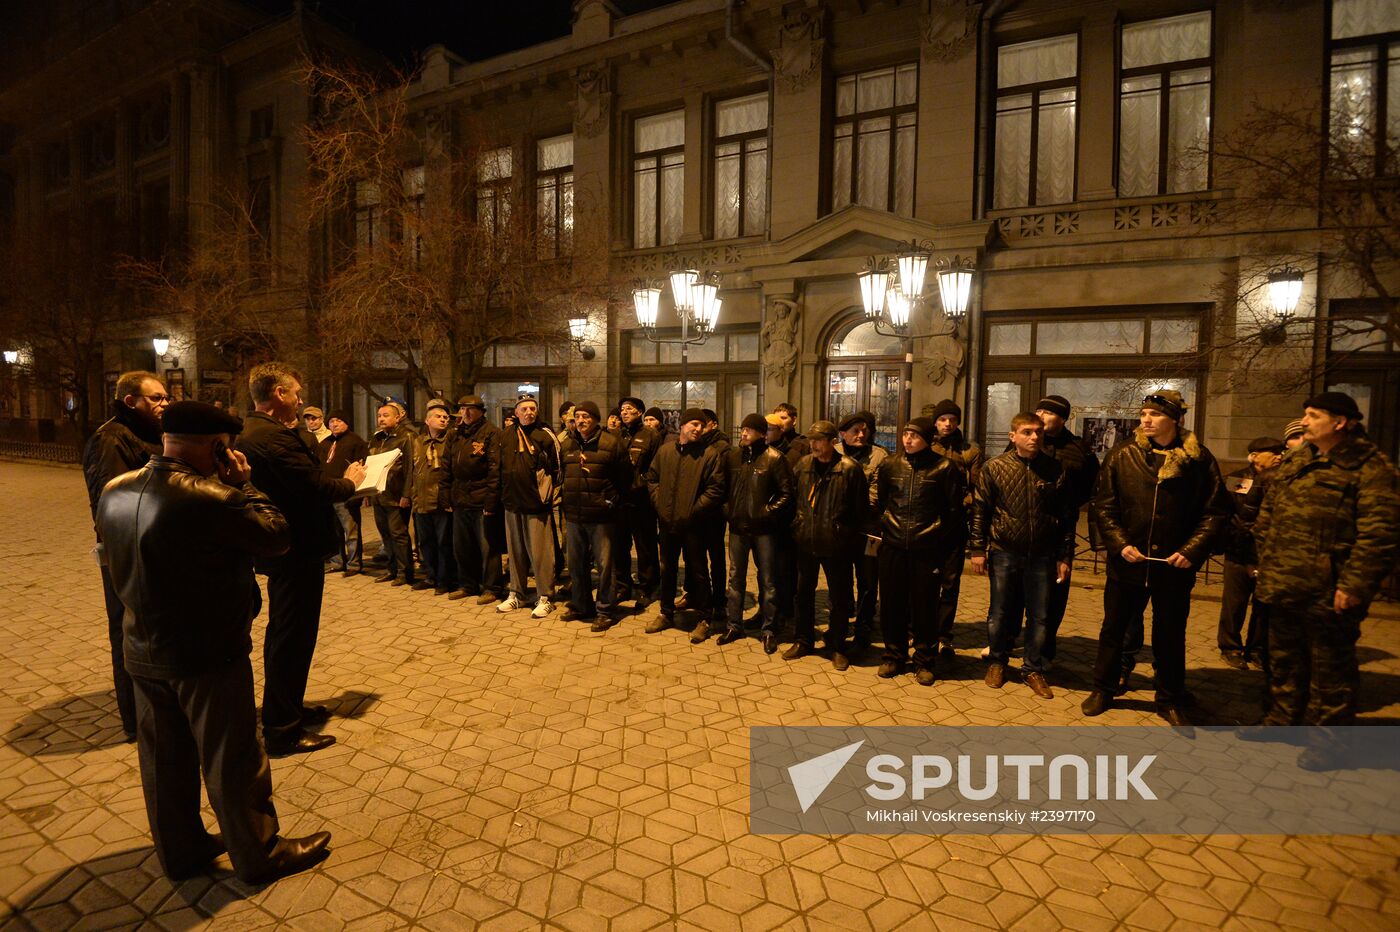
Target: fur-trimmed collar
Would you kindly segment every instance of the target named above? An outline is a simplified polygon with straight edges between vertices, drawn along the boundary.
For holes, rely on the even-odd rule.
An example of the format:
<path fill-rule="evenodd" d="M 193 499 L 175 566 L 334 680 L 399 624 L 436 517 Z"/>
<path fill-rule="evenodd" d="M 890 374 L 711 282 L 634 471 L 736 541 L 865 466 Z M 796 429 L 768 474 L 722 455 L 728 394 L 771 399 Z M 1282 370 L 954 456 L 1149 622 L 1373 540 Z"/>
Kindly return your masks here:
<path fill-rule="evenodd" d="M 1165 455 L 1165 459 L 1157 474 L 1157 483 L 1182 475 L 1188 462 L 1200 460 L 1202 449 L 1193 432 L 1182 429 L 1178 431 L 1178 442 L 1169 447 L 1155 449 Z M 1144 434 L 1142 428 L 1138 427 L 1134 432 L 1134 443 L 1146 453 L 1155 451 L 1150 441 Z"/>

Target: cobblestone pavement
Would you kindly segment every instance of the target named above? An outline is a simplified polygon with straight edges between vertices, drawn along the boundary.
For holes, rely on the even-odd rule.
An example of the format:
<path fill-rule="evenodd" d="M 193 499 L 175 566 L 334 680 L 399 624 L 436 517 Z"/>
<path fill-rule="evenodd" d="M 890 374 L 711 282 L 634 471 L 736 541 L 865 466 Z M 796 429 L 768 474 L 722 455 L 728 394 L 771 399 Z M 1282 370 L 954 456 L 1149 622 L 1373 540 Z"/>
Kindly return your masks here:
<path fill-rule="evenodd" d="M 788 664 L 749 643 L 692 647 L 679 631 L 645 636 L 636 617 L 599 636 L 554 614 L 542 622 L 340 576 L 330 578 L 309 699 L 332 705 L 338 745 L 317 754 L 274 762 L 275 795 L 285 834 L 333 830 L 333 855 L 317 869 L 260 889 L 236 881 L 224 857 L 210 875 L 173 885 L 161 876 L 148 837 L 134 746 L 123 744 L 112 697 L 100 592 L 80 474 L 70 469 L 0 462 L 0 621 L 4 637 L 0 690 L 0 892 L 6 925 L 52 929 L 149 925 L 160 927 L 292 925 L 311 929 L 424 927 L 696 929 L 1009 927 L 1024 928 L 1399 928 L 1400 839 L 1364 837 L 917 836 L 759 837 L 747 832 L 747 727 L 774 724 L 1076 724 L 1097 621 L 1098 592 L 1076 589 L 1065 626 L 1055 700 L 1039 701 L 1018 682 L 994 692 L 983 685 L 976 626 L 961 625 L 959 658 L 932 689 L 876 678 L 873 656 L 839 675 L 819 656 Z M 1217 602 L 1202 599 L 1192 614 L 1188 681 L 1213 720 L 1249 720 L 1257 674 L 1226 671 L 1212 647 Z M 1397 614 L 1391 609 L 1364 629 L 1364 706 L 1368 720 L 1395 721 L 1400 708 Z M 1154 724 L 1145 679 L 1130 702 L 1097 720 L 1107 724 Z M 976 619 L 986 610 L 986 582 L 968 577 L 961 618 Z"/>

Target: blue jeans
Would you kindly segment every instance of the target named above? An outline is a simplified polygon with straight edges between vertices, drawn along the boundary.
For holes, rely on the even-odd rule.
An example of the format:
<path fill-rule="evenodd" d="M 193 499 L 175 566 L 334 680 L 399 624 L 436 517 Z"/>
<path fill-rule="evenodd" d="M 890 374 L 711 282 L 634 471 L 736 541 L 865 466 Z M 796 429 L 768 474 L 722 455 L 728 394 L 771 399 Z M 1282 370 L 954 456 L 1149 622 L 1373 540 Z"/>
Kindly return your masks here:
<path fill-rule="evenodd" d="M 1047 664 L 1041 653 L 1046 635 L 1046 619 L 1049 605 L 1050 587 L 1055 577 L 1055 559 L 1053 555 L 1030 556 L 1002 551 L 992 551 L 987 554 L 991 583 L 991 598 L 988 622 L 989 662 L 1006 665 L 1020 626 L 1020 608 L 1024 608 L 1026 618 L 1022 669 L 1024 673 L 1045 672 Z"/>
<path fill-rule="evenodd" d="M 452 513 L 444 511 L 414 514 L 419 549 L 428 579 L 438 589 L 455 589 L 455 568 L 452 549 Z"/>
<path fill-rule="evenodd" d="M 353 563 L 360 561 L 361 555 L 360 524 L 361 502 L 358 498 L 349 502 L 337 502 L 332 504 L 341 526 L 342 542 L 341 552 L 331 561 L 341 569 L 346 569 Z"/>
<path fill-rule="evenodd" d="M 570 605 L 575 612 L 585 617 L 591 617 L 599 613 L 608 614 L 613 610 L 616 588 L 614 574 L 614 543 L 615 525 L 611 523 L 586 523 L 570 518 L 566 523 L 567 564 L 569 571 L 572 591 Z M 596 603 L 592 592 L 591 571 L 594 560 L 598 564 L 599 580 Z"/>
<path fill-rule="evenodd" d="M 502 555 L 488 532 L 487 517 L 483 510 L 458 507 L 453 511 L 453 552 L 457 567 L 457 582 L 459 587 L 470 595 L 478 595 L 485 591 L 504 599 L 508 586 L 502 563 Z"/>
<path fill-rule="evenodd" d="M 762 630 L 764 634 L 775 634 L 777 629 L 777 539 L 773 534 L 747 535 L 731 531 L 728 546 L 727 624 L 730 629 L 741 629 L 749 557 L 753 556 L 758 578 L 758 602 L 762 618 Z"/>

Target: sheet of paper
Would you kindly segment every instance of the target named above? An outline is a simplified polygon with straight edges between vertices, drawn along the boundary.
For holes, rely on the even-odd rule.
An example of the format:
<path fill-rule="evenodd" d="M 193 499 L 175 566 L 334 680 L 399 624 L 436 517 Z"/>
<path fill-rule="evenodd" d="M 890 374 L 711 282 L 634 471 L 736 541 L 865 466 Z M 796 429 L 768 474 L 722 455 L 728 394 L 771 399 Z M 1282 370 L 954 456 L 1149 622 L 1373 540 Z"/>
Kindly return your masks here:
<path fill-rule="evenodd" d="M 401 455 L 401 451 L 396 448 L 385 452 L 371 455 L 365 461 L 366 476 L 356 488 L 355 495 L 377 494 L 386 490 L 389 472 L 391 468 Z"/>

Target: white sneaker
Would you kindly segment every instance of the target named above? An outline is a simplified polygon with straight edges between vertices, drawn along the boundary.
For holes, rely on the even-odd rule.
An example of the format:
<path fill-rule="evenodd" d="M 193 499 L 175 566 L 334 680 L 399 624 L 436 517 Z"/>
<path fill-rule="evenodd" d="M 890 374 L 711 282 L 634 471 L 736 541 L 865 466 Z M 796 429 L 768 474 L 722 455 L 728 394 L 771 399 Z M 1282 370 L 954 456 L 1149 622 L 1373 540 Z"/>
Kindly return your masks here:
<path fill-rule="evenodd" d="M 496 611 L 502 613 L 507 613 L 524 607 L 524 604 L 517 594 L 511 593 L 506 599 L 496 606 Z"/>
<path fill-rule="evenodd" d="M 537 619 L 545 617 L 552 612 L 553 608 L 548 598 L 541 597 L 536 606 L 531 613 L 532 617 Z"/>

